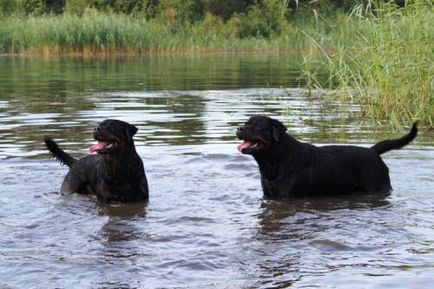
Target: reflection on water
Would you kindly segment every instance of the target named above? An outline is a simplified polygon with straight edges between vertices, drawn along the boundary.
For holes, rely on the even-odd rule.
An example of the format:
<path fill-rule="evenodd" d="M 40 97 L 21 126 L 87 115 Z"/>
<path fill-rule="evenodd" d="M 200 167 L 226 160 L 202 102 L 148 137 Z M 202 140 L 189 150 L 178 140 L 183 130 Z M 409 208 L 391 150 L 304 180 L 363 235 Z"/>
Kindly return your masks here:
<path fill-rule="evenodd" d="M 320 218 L 321 214 L 326 214 L 341 210 L 361 210 L 386 209 L 390 204 L 385 195 L 351 195 L 344 198 L 340 197 L 332 197 L 312 199 L 313 198 L 299 198 L 280 202 L 269 200 L 262 201 L 261 211 L 258 216 L 260 227 L 259 236 L 271 236 L 275 233 L 281 233 L 280 226 L 286 224 L 288 220 L 293 219 L 297 223 L 302 225 L 302 233 L 306 235 L 308 229 L 314 229 L 309 226 L 304 226 L 304 222 L 310 219 L 308 218 L 313 216 L 315 222 L 315 218 Z M 294 239 L 298 239 L 303 238 L 303 236 L 295 235 Z M 301 213 L 308 219 L 300 218 Z M 296 234 L 295 228 L 293 226 L 293 233 Z M 315 228 L 321 231 L 321 228 Z"/>
<path fill-rule="evenodd" d="M 256 286 L 270 288 L 276 288 L 287 287 L 307 277 L 338 269 L 333 267 L 331 258 L 337 258 L 346 252 L 345 260 L 350 256 L 354 259 L 360 251 L 367 252 L 371 255 L 371 251 L 378 252 L 378 248 L 361 245 L 354 239 L 358 237 L 355 231 L 351 232 L 359 222 L 358 217 L 366 212 L 371 212 L 372 216 L 377 211 L 389 211 L 390 202 L 383 196 L 359 196 L 355 195 L 342 198 L 294 199 L 289 201 L 274 201 L 266 200 L 262 202 L 260 211 L 258 215 L 258 229 L 255 236 L 256 241 L 252 250 L 261 257 L 255 261 L 256 271 L 260 272 L 262 278 L 256 282 Z M 374 222 L 370 221 L 370 227 L 364 234 L 369 234 Z M 353 262 L 355 269 L 357 268 L 357 263 Z M 359 221 L 364 222 L 369 220 L 365 219 Z"/>
<path fill-rule="evenodd" d="M 128 218 L 139 217 L 144 218 L 146 215 L 146 211 L 147 203 L 139 202 L 140 203 L 124 204 L 110 204 L 98 203 L 99 214 L 104 215 L 110 216 L 110 218 L 115 219 L 123 219 Z"/>
<path fill-rule="evenodd" d="M 252 114 L 265 114 L 277 117 L 287 125 L 291 134 L 303 140 L 318 143 L 349 143 L 367 146 L 380 139 L 398 135 L 390 132 L 379 132 L 361 121 L 358 106 L 352 103 L 343 105 L 323 98 L 319 91 L 310 96 L 302 88 L 287 88 L 299 85 L 296 58 L 290 55 L 214 55 L 210 56 L 96 60 L 61 60 L 0 59 L 0 259 L 0 288 L 348 288 L 410 288 L 417 283 L 418 288 L 429 288 L 434 280 L 434 205 L 432 168 L 434 164 L 433 136 L 422 133 L 412 146 L 385 154 L 384 158 L 390 169 L 394 190 L 390 196 L 354 196 L 280 201 L 263 200 L 257 166 L 251 157 L 237 154 L 235 129 Z M 92 142 L 91 129 L 104 118 L 118 118 L 135 124 L 140 129 L 135 138 L 138 151 L 144 162 L 151 191 L 149 203 L 102 205 L 89 196 L 71 195 L 65 196 L 57 193 L 67 169 L 48 157 L 42 141 L 44 135 L 50 135 L 75 156 L 83 156 Z"/>

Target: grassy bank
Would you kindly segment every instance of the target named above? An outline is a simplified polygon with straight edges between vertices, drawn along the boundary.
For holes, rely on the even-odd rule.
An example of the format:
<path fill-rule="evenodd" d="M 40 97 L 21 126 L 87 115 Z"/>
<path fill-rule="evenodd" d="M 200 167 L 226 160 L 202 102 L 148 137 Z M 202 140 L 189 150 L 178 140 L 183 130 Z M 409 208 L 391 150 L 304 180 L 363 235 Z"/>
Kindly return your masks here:
<path fill-rule="evenodd" d="M 224 23 L 214 16 L 207 16 L 200 24 L 186 24 L 179 26 L 175 23 L 166 23 L 159 20 L 150 20 L 135 18 L 120 14 L 108 14 L 90 10 L 82 16 L 70 15 L 39 17 L 8 17 L 0 19 L 0 53 L 7 54 L 22 54 L 41 53 L 56 54 L 73 53 L 94 54 L 107 53 L 111 54 L 122 53 L 183 52 L 191 52 L 215 50 L 285 49 L 290 48 L 300 49 L 304 46 L 305 37 L 301 31 L 295 27 L 288 26 L 283 36 L 269 38 L 253 37 L 239 38 L 231 27 L 236 24 Z"/>
<path fill-rule="evenodd" d="M 255 37 L 242 35 L 246 29 L 243 23 L 252 23 L 261 16 L 258 10 L 242 16 L 235 15 L 228 22 L 208 13 L 200 22 L 180 24 L 174 17 L 167 15 L 152 19 L 128 16 L 124 14 L 104 13 L 90 8 L 81 16 L 70 14 L 37 17 L 5 16 L 0 18 L 0 53 L 6 54 L 55 55 L 71 54 L 90 55 L 98 54 L 171 53 L 186 53 L 212 51 L 249 51 L 253 50 L 298 51 L 304 54 L 304 75 L 312 86 L 325 86 L 316 81 L 317 70 L 329 71 L 331 87 L 338 88 L 337 95 L 343 98 L 354 98 L 360 103 L 367 118 L 399 126 L 418 120 L 434 129 L 434 81 L 433 77 L 434 9 L 430 0 L 414 0 L 405 7 L 399 9 L 390 5 L 376 6 L 375 11 L 366 6 L 356 6 L 351 13 L 336 12 L 321 14 L 307 9 L 283 25 L 279 22 L 279 32 Z"/>
<path fill-rule="evenodd" d="M 311 68 L 320 65 L 324 65 L 330 70 L 330 82 L 336 84 L 340 90 L 338 95 L 355 99 L 362 104 L 363 111 L 367 118 L 381 122 L 385 121 L 396 126 L 416 120 L 420 120 L 434 129 L 434 6 L 428 1 L 416 1 L 403 9 L 396 9 L 386 4 L 373 12 L 364 6 L 356 7 L 352 15 L 341 17 L 334 29 L 335 33 L 319 33 L 314 30 L 307 30 L 306 35 L 318 49 L 322 51 L 321 56 L 308 54 L 306 64 L 306 74 L 314 79 L 315 70 Z"/>

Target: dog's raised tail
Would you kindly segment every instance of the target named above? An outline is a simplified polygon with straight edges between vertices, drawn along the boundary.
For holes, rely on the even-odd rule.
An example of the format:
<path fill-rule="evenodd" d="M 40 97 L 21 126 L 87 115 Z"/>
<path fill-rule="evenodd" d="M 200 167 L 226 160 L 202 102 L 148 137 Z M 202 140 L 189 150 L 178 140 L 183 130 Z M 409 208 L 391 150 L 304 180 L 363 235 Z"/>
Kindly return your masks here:
<path fill-rule="evenodd" d="M 417 126 L 417 122 L 415 122 L 412 127 L 409 133 L 406 135 L 398 139 L 389 140 L 385 140 L 378 143 L 371 147 L 371 149 L 378 153 L 380 155 L 390 150 L 397 149 L 399 149 L 410 143 L 416 136 L 418 131 Z"/>
<path fill-rule="evenodd" d="M 64 151 L 58 146 L 56 142 L 49 137 L 45 136 L 47 137 L 43 138 L 47 148 L 57 160 L 66 165 L 70 167 L 77 161 L 74 158 Z"/>

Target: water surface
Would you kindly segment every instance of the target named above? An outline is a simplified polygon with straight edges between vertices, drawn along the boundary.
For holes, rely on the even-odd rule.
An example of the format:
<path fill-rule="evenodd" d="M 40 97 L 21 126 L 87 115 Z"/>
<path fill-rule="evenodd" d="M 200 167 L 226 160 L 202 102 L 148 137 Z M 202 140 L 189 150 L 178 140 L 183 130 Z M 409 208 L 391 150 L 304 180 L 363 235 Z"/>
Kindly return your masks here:
<path fill-rule="evenodd" d="M 384 159 L 390 168 L 394 192 L 388 197 L 359 196 L 293 200 L 280 202 L 263 200 L 257 166 L 251 157 L 240 155 L 236 149 L 238 142 L 234 135 L 235 129 L 253 114 L 266 114 L 281 119 L 296 138 L 318 144 L 345 143 L 368 146 L 383 138 L 397 137 L 400 133 L 377 130 L 364 121 L 356 104 L 342 104 L 329 100 L 319 91 L 309 94 L 300 80 L 300 72 L 293 55 L 210 55 L 197 57 L 165 57 L 100 60 L 56 59 L 47 60 L 0 58 L 0 264 L 0 287 L 11 288 L 431 288 L 434 278 L 434 136 L 426 132 L 407 148 L 385 154 Z M 42 137 L 49 134 L 74 156 L 84 156 L 93 142 L 91 136 L 92 128 L 105 118 L 118 118 L 135 124 L 140 130 L 135 138 L 137 149 L 144 162 L 150 186 L 149 204 L 103 205 L 86 196 L 74 195 L 64 196 L 57 193 L 67 169 L 50 158 L 43 146 Z"/>

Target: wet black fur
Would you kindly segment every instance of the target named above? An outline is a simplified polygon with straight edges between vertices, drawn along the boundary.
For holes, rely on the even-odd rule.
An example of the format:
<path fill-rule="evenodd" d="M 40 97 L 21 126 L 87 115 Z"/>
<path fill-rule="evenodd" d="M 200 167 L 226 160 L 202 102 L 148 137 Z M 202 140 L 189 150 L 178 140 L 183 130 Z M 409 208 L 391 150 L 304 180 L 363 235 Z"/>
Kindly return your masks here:
<path fill-rule="evenodd" d="M 388 194 L 391 190 L 390 179 L 387 167 L 379 155 L 382 153 L 405 146 L 417 136 L 417 123 L 413 124 L 411 132 L 399 139 L 382 141 L 370 148 L 365 148 L 356 146 L 332 145 L 318 147 L 311 144 L 299 142 L 286 133 L 286 128 L 280 121 L 264 116 L 253 116 L 242 126 L 237 131 L 238 139 L 253 141 L 263 140 L 264 148 L 260 150 L 253 150 L 247 149 L 242 152 L 253 156 L 257 162 L 261 173 L 261 182 L 265 198 L 282 198 L 296 196 L 319 196 L 345 194 L 356 192 L 377 193 Z"/>
<path fill-rule="evenodd" d="M 65 177 L 61 188 L 61 193 L 72 193 L 91 194 L 96 195 L 99 201 L 106 202 L 120 202 L 143 201 L 148 200 L 148 186 L 143 164 L 135 149 L 133 137 L 137 130 L 135 126 L 119 120 L 105 120 L 95 128 L 95 131 L 111 134 L 119 140 L 119 147 L 115 150 L 111 152 L 90 155 L 78 160 L 75 159 L 65 152 L 50 137 L 45 137 L 45 143 L 48 149 L 57 160 L 71 168 Z"/>

